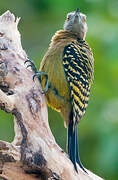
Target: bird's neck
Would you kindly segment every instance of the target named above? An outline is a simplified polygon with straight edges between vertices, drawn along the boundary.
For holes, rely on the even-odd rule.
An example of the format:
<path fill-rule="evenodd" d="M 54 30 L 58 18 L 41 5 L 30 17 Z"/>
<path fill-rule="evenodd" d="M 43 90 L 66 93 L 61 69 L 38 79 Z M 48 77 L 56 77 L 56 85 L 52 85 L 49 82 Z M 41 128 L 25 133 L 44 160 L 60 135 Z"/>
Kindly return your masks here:
<path fill-rule="evenodd" d="M 70 32 L 66 30 L 59 30 L 59 32 L 58 30 L 52 38 L 51 43 L 56 43 L 62 41 L 63 42 L 67 41 L 65 42 L 75 40 L 79 41 L 83 41 L 85 40 L 81 39 L 80 38 L 78 35 L 78 34 L 71 32 Z"/>

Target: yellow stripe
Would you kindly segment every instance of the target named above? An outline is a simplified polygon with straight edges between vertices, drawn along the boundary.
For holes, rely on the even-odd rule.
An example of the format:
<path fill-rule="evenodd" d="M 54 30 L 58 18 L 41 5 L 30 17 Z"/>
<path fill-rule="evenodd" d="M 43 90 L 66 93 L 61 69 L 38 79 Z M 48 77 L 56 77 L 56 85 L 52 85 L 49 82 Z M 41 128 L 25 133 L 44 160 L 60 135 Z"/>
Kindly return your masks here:
<path fill-rule="evenodd" d="M 69 68 L 72 72 L 77 73 L 77 71 L 71 66 L 69 66 Z M 74 76 L 73 79 L 75 78 Z M 80 74 L 79 72 L 78 74 Z"/>
<path fill-rule="evenodd" d="M 88 101 L 89 97 L 83 95 L 82 93 L 83 91 L 85 93 L 88 95 L 89 95 L 88 91 L 84 88 L 83 88 L 79 82 L 78 83 L 79 86 L 82 91 L 82 92 L 80 91 L 78 87 L 76 86 L 71 82 L 70 83 L 70 84 L 73 88 L 80 96 L 82 99 L 83 100 Z"/>
<path fill-rule="evenodd" d="M 77 97 L 75 93 L 74 95 L 74 98 L 79 104 L 83 109 L 84 105 L 85 104 L 83 104 L 78 96 Z"/>
<path fill-rule="evenodd" d="M 78 93 L 82 100 L 84 100 L 86 96 L 83 96 L 83 95 L 79 89 L 80 88 L 77 88 L 71 81 L 70 84 L 77 93 Z M 74 93 L 73 92 L 73 94 L 74 94 Z M 78 98 L 79 98 L 79 97 L 78 96 Z"/>
<path fill-rule="evenodd" d="M 68 75 L 71 77 L 68 78 L 72 77 L 70 78 L 73 79 L 73 77 L 68 71 Z"/>
<path fill-rule="evenodd" d="M 67 56 L 73 58 L 73 55 L 69 54 L 71 55 Z"/>
<path fill-rule="evenodd" d="M 77 48 L 76 52 L 77 50 L 81 53 L 79 54 L 85 54 L 87 57 L 87 54 L 82 52 L 80 49 L 80 46 L 79 46 L 75 44 L 76 49 Z M 86 60 L 89 61 L 89 59 L 84 57 L 82 58 Z"/>
<path fill-rule="evenodd" d="M 88 58 L 83 57 L 84 60 L 89 61 Z"/>
<path fill-rule="evenodd" d="M 82 54 L 87 56 L 87 53 L 86 53 L 81 50 L 80 51 Z"/>
<path fill-rule="evenodd" d="M 73 49 L 74 45 L 73 44 L 70 45 Z"/>
<path fill-rule="evenodd" d="M 89 103 L 85 103 L 85 108 L 87 108 L 88 104 Z"/>
<path fill-rule="evenodd" d="M 81 117 L 83 113 L 79 108 L 75 102 L 74 101 L 74 106 L 75 108 L 78 112 Z"/>
<path fill-rule="evenodd" d="M 76 66 L 76 67 L 82 71 L 87 78 L 87 75 L 81 67 L 79 66 L 78 65 L 74 60 L 73 62 Z"/>
<path fill-rule="evenodd" d="M 69 62 L 67 61 L 63 61 L 64 66 L 65 64 L 69 64 Z"/>
<path fill-rule="evenodd" d="M 66 55 L 65 53 L 64 58 L 67 58 L 67 54 Z"/>
<path fill-rule="evenodd" d="M 75 44 L 74 45 L 79 52 L 80 52 L 80 46 L 79 46 Z"/>

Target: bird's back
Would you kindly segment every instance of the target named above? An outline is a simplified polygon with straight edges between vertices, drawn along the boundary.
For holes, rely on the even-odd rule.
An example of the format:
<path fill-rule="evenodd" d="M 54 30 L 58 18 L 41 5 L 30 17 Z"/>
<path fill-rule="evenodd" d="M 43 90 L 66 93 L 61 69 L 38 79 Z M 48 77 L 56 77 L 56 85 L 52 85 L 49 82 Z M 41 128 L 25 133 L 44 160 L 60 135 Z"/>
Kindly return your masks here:
<path fill-rule="evenodd" d="M 63 116 L 65 116 L 64 118 L 67 122 L 68 120 L 69 114 L 72 108 L 72 100 L 71 96 L 70 87 L 67 78 L 64 68 L 64 62 L 63 60 L 64 50 L 68 45 L 72 45 L 78 48 L 78 49 L 81 54 L 81 49 L 85 49 L 85 50 L 88 55 L 90 63 L 92 63 L 93 57 L 90 49 L 85 41 L 81 42 L 78 41 L 77 38 L 76 34 L 71 33 L 67 31 L 61 30 L 62 31 L 58 31 L 53 37 L 50 46 L 41 63 L 40 70 L 45 72 L 48 74 L 49 82 L 49 88 L 47 93 L 46 94 L 47 101 L 49 105 L 50 106 L 54 109 L 58 111 L 61 111 Z M 42 86 L 44 89 L 45 84 L 45 80 L 43 77 L 42 82 Z M 70 58 L 72 55 L 73 54 L 70 54 Z M 84 56 L 84 53 L 81 55 Z M 91 77 L 90 80 L 91 82 Z"/>

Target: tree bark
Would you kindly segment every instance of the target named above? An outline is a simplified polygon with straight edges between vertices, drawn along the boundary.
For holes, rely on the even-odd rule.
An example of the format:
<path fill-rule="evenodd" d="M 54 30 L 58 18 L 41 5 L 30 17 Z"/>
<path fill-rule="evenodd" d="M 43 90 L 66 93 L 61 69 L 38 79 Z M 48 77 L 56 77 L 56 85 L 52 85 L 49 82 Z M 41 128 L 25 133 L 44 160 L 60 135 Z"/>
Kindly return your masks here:
<path fill-rule="evenodd" d="M 32 81 L 33 73 L 31 69 L 27 69 L 24 63 L 28 58 L 26 53 L 22 48 L 21 43 L 20 34 L 17 28 L 18 23 L 20 18 L 15 19 L 15 17 L 10 11 L 6 11 L 0 18 L 0 108 L 8 113 L 11 113 L 14 117 L 14 126 L 15 136 L 13 142 L 11 143 L 0 141 L 0 176 L 2 179 L 15 180 L 26 180 L 24 179 L 33 180 L 37 179 L 44 180 L 49 180 L 53 179 L 58 180 L 103 180 L 91 172 L 87 170 L 88 174 L 84 173 L 78 166 L 78 175 L 73 167 L 73 165 L 69 159 L 66 153 L 57 145 L 49 126 L 48 121 L 48 115 L 45 97 L 41 92 L 41 87 L 38 80 Z"/>

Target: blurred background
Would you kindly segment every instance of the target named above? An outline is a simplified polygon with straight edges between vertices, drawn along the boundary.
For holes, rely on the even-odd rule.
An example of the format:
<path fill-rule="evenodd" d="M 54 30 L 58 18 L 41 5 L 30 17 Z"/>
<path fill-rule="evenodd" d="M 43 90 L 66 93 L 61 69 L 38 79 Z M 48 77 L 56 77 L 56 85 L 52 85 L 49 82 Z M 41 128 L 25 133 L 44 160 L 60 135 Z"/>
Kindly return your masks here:
<path fill-rule="evenodd" d="M 88 29 L 87 37 L 86 39 L 90 45 L 93 51 L 95 60 L 95 76 L 94 83 L 91 90 L 91 94 L 88 108 L 84 117 L 81 121 L 79 125 L 80 153 L 81 160 L 86 168 L 108 180 L 118 180 L 118 0 L 72 0 L 22 0 L 18 1 L 14 0 L 0 0 L 0 14 L 4 13 L 8 9 L 16 15 L 22 17 L 19 26 L 19 30 L 22 36 L 22 45 L 31 59 L 33 59 L 38 67 L 40 66 L 40 62 L 48 47 L 51 38 L 57 30 L 62 29 L 65 18 L 67 13 L 74 10 L 79 7 L 81 11 L 87 15 Z M 66 130 L 63 125 L 63 121 L 59 113 L 55 112 L 49 108 L 49 122 L 53 133 L 58 144 L 65 150 L 66 144 Z M 14 136 L 13 123 L 13 117 L 9 114 L 0 111 L 0 139 L 11 142 Z"/>

